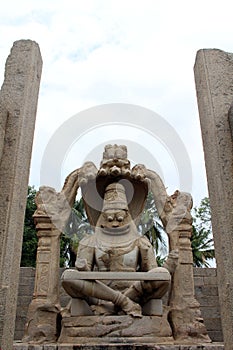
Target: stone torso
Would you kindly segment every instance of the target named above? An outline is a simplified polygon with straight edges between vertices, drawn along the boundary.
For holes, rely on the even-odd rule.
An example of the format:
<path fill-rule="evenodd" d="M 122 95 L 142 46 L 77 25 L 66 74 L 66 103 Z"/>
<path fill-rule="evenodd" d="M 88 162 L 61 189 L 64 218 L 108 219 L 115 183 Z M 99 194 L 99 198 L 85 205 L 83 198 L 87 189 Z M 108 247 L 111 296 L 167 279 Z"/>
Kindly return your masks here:
<path fill-rule="evenodd" d="M 122 254 L 122 252 L 120 249 L 112 247 L 111 248 L 107 247 L 103 250 L 98 248 L 95 249 L 95 262 L 98 270 L 101 271 L 129 271 L 134 272 L 136 271 L 138 266 L 139 252 L 139 248 L 136 246 L 130 251 L 126 253 Z"/>

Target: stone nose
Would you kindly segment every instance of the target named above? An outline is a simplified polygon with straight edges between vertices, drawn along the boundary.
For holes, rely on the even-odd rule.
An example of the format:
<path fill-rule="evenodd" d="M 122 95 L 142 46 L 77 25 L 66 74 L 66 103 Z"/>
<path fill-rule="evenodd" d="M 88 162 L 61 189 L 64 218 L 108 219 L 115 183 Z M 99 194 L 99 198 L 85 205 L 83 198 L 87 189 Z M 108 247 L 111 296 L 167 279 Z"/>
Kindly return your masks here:
<path fill-rule="evenodd" d="M 119 221 L 117 220 L 115 220 L 111 222 L 111 226 L 114 227 L 119 227 Z"/>

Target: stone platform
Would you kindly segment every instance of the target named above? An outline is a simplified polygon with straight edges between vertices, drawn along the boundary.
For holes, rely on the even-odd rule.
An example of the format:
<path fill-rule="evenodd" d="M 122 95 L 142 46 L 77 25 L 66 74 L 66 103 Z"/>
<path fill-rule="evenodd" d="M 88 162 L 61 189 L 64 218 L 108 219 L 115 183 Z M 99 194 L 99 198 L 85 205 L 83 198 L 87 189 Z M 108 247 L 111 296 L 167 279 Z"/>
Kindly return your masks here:
<path fill-rule="evenodd" d="M 56 344 L 36 345 L 17 342 L 14 343 L 13 350 L 224 350 L 224 346 L 223 343 L 199 344 L 192 345 L 192 344 L 187 345 L 187 344 L 153 344 L 142 343 L 138 344 L 137 342 L 129 344 L 117 343 L 107 344 L 109 343 L 93 344 L 94 343 L 86 344 L 81 344 L 77 342 L 76 344 Z"/>
<path fill-rule="evenodd" d="M 63 319 L 62 330 L 61 334 L 57 343 L 38 344 L 18 342 L 14 342 L 13 350 L 140 350 L 224 350 L 224 343 L 204 343 L 200 340 L 194 339 L 188 341 L 175 341 L 172 336 L 170 327 L 165 317 L 151 316 L 147 316 L 134 320 L 129 316 L 117 316 L 117 322 L 115 316 L 69 317 Z M 95 322 L 98 317 L 98 323 Z"/>
<path fill-rule="evenodd" d="M 142 318 L 133 318 L 127 315 L 119 316 L 80 316 L 63 318 L 61 334 L 57 342 L 62 343 L 76 344 L 78 342 L 82 344 L 93 342 L 98 344 L 105 343 L 138 343 L 142 342 L 151 343 L 166 343 L 173 342 L 172 332 L 168 322 L 166 313 L 162 316 L 142 316 Z"/>

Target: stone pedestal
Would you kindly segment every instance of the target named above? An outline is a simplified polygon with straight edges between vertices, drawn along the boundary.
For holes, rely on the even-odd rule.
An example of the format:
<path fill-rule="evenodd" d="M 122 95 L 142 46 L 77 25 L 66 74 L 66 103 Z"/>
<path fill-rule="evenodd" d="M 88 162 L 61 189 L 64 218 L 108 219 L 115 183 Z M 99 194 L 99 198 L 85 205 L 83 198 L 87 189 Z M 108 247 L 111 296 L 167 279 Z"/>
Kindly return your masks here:
<path fill-rule="evenodd" d="M 63 318 L 62 323 L 62 331 L 58 342 L 61 344 L 65 343 L 72 344 L 89 344 L 94 343 L 98 344 L 125 343 L 133 343 L 131 342 L 139 343 L 141 342 L 146 343 L 173 343 L 172 331 L 167 320 L 167 312 L 164 312 L 163 316 L 144 316 L 141 318 L 134 318 L 128 315 L 122 316 L 84 316 Z"/>

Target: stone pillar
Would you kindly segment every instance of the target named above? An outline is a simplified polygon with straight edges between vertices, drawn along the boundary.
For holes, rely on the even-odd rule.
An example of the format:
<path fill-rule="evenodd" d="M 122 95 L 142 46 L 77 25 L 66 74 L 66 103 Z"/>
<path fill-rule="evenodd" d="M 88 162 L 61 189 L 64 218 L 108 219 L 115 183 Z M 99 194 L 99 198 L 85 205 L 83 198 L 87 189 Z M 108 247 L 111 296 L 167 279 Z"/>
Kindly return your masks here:
<path fill-rule="evenodd" d="M 71 207 L 66 197 L 63 192 L 58 193 L 51 187 L 42 186 L 37 193 L 35 200 L 37 208 L 34 214 L 34 220 L 36 225 L 38 240 L 38 244 L 36 266 L 36 273 L 33 299 L 29 307 L 25 332 L 23 340 L 27 342 L 37 343 L 56 342 L 58 335 L 58 315 L 61 311 L 60 304 L 60 275 L 59 271 L 60 255 L 60 237 L 71 212 Z M 72 194 L 72 201 L 75 198 Z"/>
<path fill-rule="evenodd" d="M 14 326 L 15 321 L 18 287 L 24 220 L 24 216 L 27 194 L 30 163 L 35 121 L 39 88 L 42 65 L 42 61 L 39 48 L 37 44 L 29 40 L 21 40 L 15 42 L 6 63 L 5 78 L 0 94 L 0 215 L 1 219 L 0 226 L 0 347 L 5 350 L 11 350 L 13 346 Z"/>
<path fill-rule="evenodd" d="M 214 49 L 201 49 L 197 54 L 194 68 L 198 103 L 204 150 L 212 218 L 212 222 L 216 256 L 219 294 L 225 349 L 228 350 L 232 349 L 233 339 L 233 234 L 233 146 L 228 117 L 228 112 L 233 100 L 233 54 Z"/>
<path fill-rule="evenodd" d="M 28 311 L 26 328 L 25 332 L 24 341 L 31 342 L 55 342 L 57 338 L 57 316 L 60 311 L 60 277 L 59 273 L 60 247 L 60 232 L 53 224 L 49 216 L 36 214 L 34 217 L 37 231 L 38 243 L 36 269 L 35 284 L 33 298 Z"/>
<path fill-rule="evenodd" d="M 179 261 L 173 277 L 173 289 L 170 301 L 170 319 L 175 339 L 179 341 L 200 342 L 206 343 L 211 342 L 201 316 L 200 305 L 196 299 L 194 293 L 193 263 L 191 244 L 190 240 L 191 236 L 191 231 L 177 231 L 179 238 Z"/>
<path fill-rule="evenodd" d="M 169 236 L 169 240 L 172 245 L 171 249 L 179 251 L 178 263 L 172 276 L 171 294 L 169 299 L 170 313 L 170 317 L 169 317 L 173 332 L 174 338 L 179 341 L 200 342 L 206 343 L 211 341 L 209 337 L 201 316 L 200 305 L 195 297 L 193 271 L 193 258 L 191 245 L 192 225 L 192 218 L 190 212 L 192 204 L 192 199 L 190 194 L 178 191 L 173 195 L 174 207 L 166 228 Z M 169 259 L 166 263 L 169 264 Z"/>

